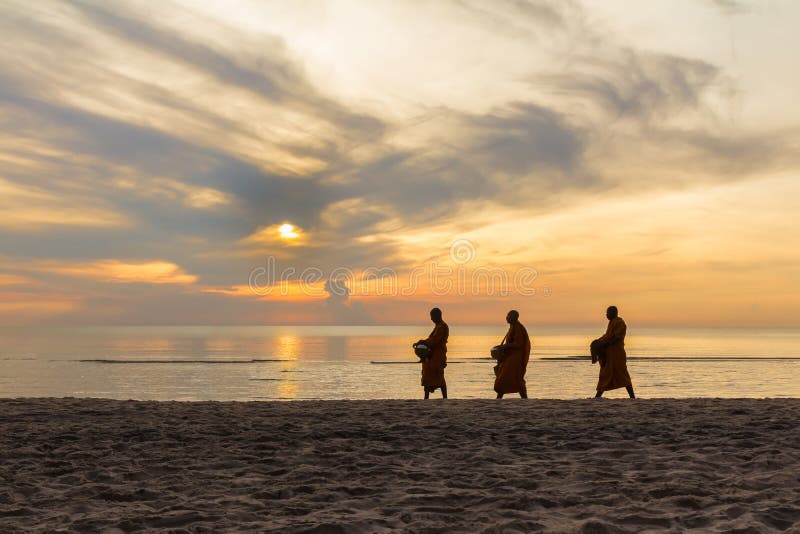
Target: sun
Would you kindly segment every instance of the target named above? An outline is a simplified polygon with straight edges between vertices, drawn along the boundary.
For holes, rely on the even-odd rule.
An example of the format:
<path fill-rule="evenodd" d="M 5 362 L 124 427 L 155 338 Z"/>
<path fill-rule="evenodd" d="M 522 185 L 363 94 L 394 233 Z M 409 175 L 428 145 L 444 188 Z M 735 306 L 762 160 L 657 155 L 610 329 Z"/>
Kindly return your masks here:
<path fill-rule="evenodd" d="M 294 225 L 288 223 L 284 223 L 277 228 L 281 238 L 286 239 L 294 239 L 299 237 L 299 233 Z"/>

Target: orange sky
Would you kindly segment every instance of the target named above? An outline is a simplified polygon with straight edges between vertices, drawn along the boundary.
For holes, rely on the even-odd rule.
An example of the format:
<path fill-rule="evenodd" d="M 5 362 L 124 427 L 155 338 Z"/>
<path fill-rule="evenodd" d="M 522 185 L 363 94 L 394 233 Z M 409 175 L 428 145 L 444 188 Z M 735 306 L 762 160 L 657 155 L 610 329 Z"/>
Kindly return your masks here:
<path fill-rule="evenodd" d="M 800 194 L 800 72 L 795 68 L 800 4 L 784 0 L 756 6 L 740 2 L 663 1 L 640 6 L 624 1 L 540 2 L 369 2 L 159 2 L 4 2 L 0 8 L 0 122 L 0 321 L 6 324 L 424 324 L 430 306 L 442 306 L 449 320 L 464 324 L 500 323 L 508 308 L 518 308 L 529 323 L 594 325 L 612 303 L 630 323 L 649 325 L 800 327 L 800 258 L 797 216 Z"/>

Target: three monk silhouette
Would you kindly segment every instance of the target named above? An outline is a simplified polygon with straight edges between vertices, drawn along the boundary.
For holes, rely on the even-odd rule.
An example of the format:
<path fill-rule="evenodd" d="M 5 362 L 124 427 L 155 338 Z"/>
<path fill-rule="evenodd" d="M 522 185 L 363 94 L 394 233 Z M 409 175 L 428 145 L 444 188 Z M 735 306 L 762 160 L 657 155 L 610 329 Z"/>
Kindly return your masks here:
<path fill-rule="evenodd" d="M 506 394 L 518 393 L 521 398 L 528 398 L 525 377 L 531 350 L 531 341 L 526 328 L 519 320 L 519 312 L 511 309 L 506 316 L 506 321 L 509 325 L 509 329 L 499 345 L 492 349 L 492 357 L 498 360 L 494 368 L 495 377 L 494 388 L 498 399 L 502 399 Z M 605 391 L 625 387 L 630 397 L 635 398 L 633 387 L 627 367 L 624 343 L 627 328 L 625 322 L 619 315 L 616 306 L 608 306 L 606 316 L 609 321 L 605 334 L 591 343 L 590 348 L 593 364 L 599 362 L 600 369 L 595 398 L 600 398 Z M 421 339 L 412 345 L 422 364 L 421 384 L 424 389 L 424 398 L 429 399 L 431 393 L 441 388 L 442 398 L 447 398 L 447 387 L 443 371 L 447 365 L 447 343 L 449 335 L 449 328 L 442 318 L 442 312 L 438 307 L 430 310 L 430 317 L 435 327 L 426 339 Z"/>

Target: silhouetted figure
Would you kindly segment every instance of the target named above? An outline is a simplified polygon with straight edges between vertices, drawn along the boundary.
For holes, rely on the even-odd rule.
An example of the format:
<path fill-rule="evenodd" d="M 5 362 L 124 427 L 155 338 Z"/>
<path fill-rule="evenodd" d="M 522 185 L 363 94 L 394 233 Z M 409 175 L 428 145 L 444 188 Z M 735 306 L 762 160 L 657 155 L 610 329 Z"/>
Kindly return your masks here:
<path fill-rule="evenodd" d="M 600 398 L 604 391 L 625 387 L 630 397 L 635 398 L 632 382 L 627 369 L 624 342 L 627 327 L 622 318 L 618 316 L 618 309 L 614 306 L 607 307 L 606 316 L 609 321 L 606 333 L 601 337 L 593 341 L 590 347 L 592 355 L 592 363 L 599 361 L 601 366 L 598 380 L 596 398 Z"/>
<path fill-rule="evenodd" d="M 494 369 L 496 377 L 494 388 L 498 399 L 502 399 L 505 393 L 519 393 L 521 398 L 527 398 L 527 392 L 525 378 L 526 371 L 531 349 L 531 342 L 526 329 L 519 321 L 519 313 L 515 310 L 510 310 L 505 318 L 509 325 L 509 329 L 501 343 L 503 350 Z"/>
<path fill-rule="evenodd" d="M 430 312 L 430 317 L 435 326 L 428 338 L 420 340 L 413 345 L 423 344 L 429 347 L 432 352 L 430 356 L 422 359 L 422 371 L 421 384 L 424 389 L 424 398 L 428 399 L 430 394 L 441 387 L 442 398 L 447 398 L 447 388 L 443 370 L 447 365 L 447 343 L 449 335 L 449 328 L 442 318 L 442 311 L 438 308 L 433 308 Z"/>

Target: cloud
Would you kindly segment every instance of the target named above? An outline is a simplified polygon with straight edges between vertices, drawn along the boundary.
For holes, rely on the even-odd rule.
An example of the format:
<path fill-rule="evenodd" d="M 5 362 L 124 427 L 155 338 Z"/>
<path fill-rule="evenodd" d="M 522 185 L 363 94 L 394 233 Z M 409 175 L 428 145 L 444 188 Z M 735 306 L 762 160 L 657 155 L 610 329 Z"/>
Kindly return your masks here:
<path fill-rule="evenodd" d="M 555 31 L 562 30 L 569 24 L 568 15 L 575 10 L 571 2 L 553 2 L 537 0 L 504 0 L 493 2 L 491 8 L 487 8 L 485 3 L 472 0 L 454 0 L 453 4 L 457 12 L 461 12 L 482 26 L 487 26 L 495 30 L 522 37 L 535 36 L 537 31 Z"/>
<path fill-rule="evenodd" d="M 209 187 L 195 186 L 177 180 L 166 178 L 154 178 L 150 179 L 134 176 L 125 176 L 114 180 L 112 185 L 133 195 L 172 202 L 176 200 L 186 206 L 197 209 L 217 209 L 231 204 L 233 200 L 231 195 L 217 189 Z"/>
<path fill-rule="evenodd" d="M 112 12 L 99 3 L 74 0 L 69 3 L 91 22 L 94 26 L 115 37 L 205 72 L 225 84 L 246 89 L 264 98 L 284 104 L 298 105 L 317 116 L 331 121 L 339 128 L 367 132 L 372 134 L 379 133 L 382 127 L 381 122 L 373 117 L 354 113 L 318 92 L 307 80 L 301 68 L 291 59 L 282 41 L 275 37 L 261 40 L 258 44 L 261 50 L 257 57 L 250 57 L 250 65 L 204 43 L 179 34 L 173 30 L 151 23 L 144 14 L 137 15 L 127 14 L 124 10 L 116 9 Z"/>
<path fill-rule="evenodd" d="M 285 247 L 294 247 L 307 245 L 308 240 L 308 236 L 302 229 L 288 223 L 279 223 L 266 227 L 259 227 L 250 235 L 238 241 L 238 244 L 247 247 L 256 247 L 262 250 L 267 249 L 275 249 Z M 288 226 L 291 228 L 287 231 L 282 230 Z"/>
<path fill-rule="evenodd" d="M 131 225 L 131 220 L 123 215 L 115 212 L 109 207 L 87 206 L 86 198 L 78 195 L 64 196 L 40 188 L 21 185 L 0 178 L 0 228 L 34 230 L 50 226 L 105 227 L 123 227 Z"/>
<path fill-rule="evenodd" d="M 726 15 L 736 15 L 746 13 L 750 11 L 750 7 L 744 2 L 737 0 L 709 0 L 709 3 Z"/>
<path fill-rule="evenodd" d="M 515 176 L 526 176 L 533 172 L 556 170 L 567 176 L 580 177 L 581 157 L 585 147 L 584 133 L 569 123 L 567 118 L 558 112 L 528 102 L 517 102 L 510 105 L 507 110 L 499 110 L 483 116 L 470 117 L 468 120 L 476 130 L 473 135 L 472 145 L 464 152 L 485 160 L 485 167 L 489 169 L 494 168 Z"/>
<path fill-rule="evenodd" d="M 531 80 L 534 85 L 543 85 L 560 96 L 577 99 L 600 109 L 603 113 L 612 118 L 632 118 L 642 122 L 669 119 L 676 113 L 697 111 L 705 93 L 726 82 L 719 68 L 704 61 L 653 53 L 639 52 L 629 49 L 609 50 L 605 55 L 579 56 L 571 62 L 567 71 L 560 73 L 538 74 Z"/>
<path fill-rule="evenodd" d="M 5 324 L 13 325 L 49 319 L 78 311 L 81 306 L 81 299 L 74 296 L 55 294 L 46 294 L 34 295 L 26 293 L 12 292 L 0 292 L 0 316 Z"/>
<path fill-rule="evenodd" d="M 256 277 L 252 279 L 253 285 L 237 285 L 229 287 L 210 287 L 202 289 L 202 293 L 223 295 L 252 301 L 294 303 L 303 302 L 318 303 L 324 299 L 326 294 L 325 283 L 321 281 L 310 282 L 294 279 L 276 279 L 272 285 L 267 285 L 266 277 Z"/>
<path fill-rule="evenodd" d="M 186 273 L 176 264 L 164 261 L 129 262 L 110 259 L 86 263 L 44 266 L 39 267 L 41 271 L 60 275 L 90 278 L 105 282 L 129 284 L 134 283 L 157 284 L 172 284 L 183 285 L 194 284 L 197 280 L 197 276 Z"/>
<path fill-rule="evenodd" d="M 33 282 L 29 277 L 13 274 L 8 274 L 0 273 L 0 286 L 6 286 L 27 285 Z"/>
<path fill-rule="evenodd" d="M 325 291 L 329 294 L 321 308 L 321 315 L 326 322 L 341 324 L 369 324 L 374 322 L 362 302 L 354 301 L 350 300 L 350 291 L 344 279 L 330 278 L 325 282 Z"/>

